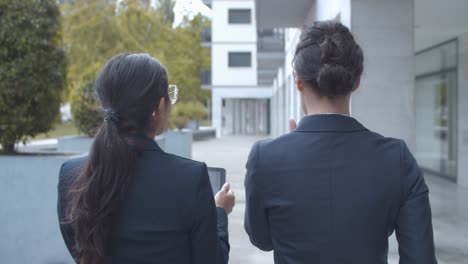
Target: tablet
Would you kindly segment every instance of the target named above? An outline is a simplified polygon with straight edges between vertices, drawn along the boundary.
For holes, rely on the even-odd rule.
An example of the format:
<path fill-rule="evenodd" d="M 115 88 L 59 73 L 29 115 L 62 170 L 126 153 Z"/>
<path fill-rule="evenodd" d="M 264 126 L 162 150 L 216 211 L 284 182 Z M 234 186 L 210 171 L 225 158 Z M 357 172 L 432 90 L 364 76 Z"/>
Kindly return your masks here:
<path fill-rule="evenodd" d="M 220 168 L 208 167 L 208 172 L 212 188 L 214 194 L 221 190 L 222 187 L 226 181 L 226 170 L 222 168 Z"/>

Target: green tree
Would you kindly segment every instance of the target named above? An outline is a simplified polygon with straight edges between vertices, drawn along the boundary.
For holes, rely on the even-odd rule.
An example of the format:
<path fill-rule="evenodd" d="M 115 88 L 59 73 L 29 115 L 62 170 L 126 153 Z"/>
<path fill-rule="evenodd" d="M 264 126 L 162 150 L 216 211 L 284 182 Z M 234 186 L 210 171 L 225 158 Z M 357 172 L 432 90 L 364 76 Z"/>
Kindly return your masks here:
<path fill-rule="evenodd" d="M 64 28 L 63 38 L 69 63 L 67 77 L 67 81 L 68 85 L 67 94 L 75 87 L 79 85 L 84 75 L 89 75 L 89 68 L 94 69 L 97 75 L 97 71 L 93 66 L 97 63 L 104 63 L 115 54 L 115 48 L 120 39 L 119 32 L 115 19 L 116 0 L 77 0 L 62 6 L 63 22 L 63 30 Z"/>
<path fill-rule="evenodd" d="M 170 41 L 171 45 L 167 52 L 167 58 L 166 65 L 168 68 L 170 76 L 170 81 L 177 85 L 180 89 L 180 101 L 198 101 L 205 104 L 211 93 L 201 89 L 201 73 L 202 69 L 209 68 L 211 59 L 209 50 L 201 46 L 201 31 L 203 27 L 209 25 L 207 19 L 200 15 L 196 15 L 192 20 L 185 18 L 182 24 L 174 30 L 174 33 Z"/>
<path fill-rule="evenodd" d="M 175 0 L 158 0 L 158 7 L 163 15 L 163 19 L 166 24 L 172 25 L 174 22 L 175 15 L 173 9 L 175 5 Z"/>
<path fill-rule="evenodd" d="M 186 19 L 178 28 L 173 28 L 173 19 L 173 0 L 160 0 L 156 6 L 148 4 L 147 0 L 125 0 L 121 1 L 101 0 L 79 0 L 74 3 L 64 6 L 63 11 L 65 22 L 64 38 L 70 60 L 70 65 L 68 75 L 69 90 L 82 89 L 81 81 L 85 72 L 88 77 L 93 70 L 95 76 L 98 70 L 92 65 L 103 64 L 114 55 L 124 52 L 139 52 L 148 53 L 162 62 L 167 67 L 170 84 L 177 84 L 180 90 L 180 102 L 199 102 L 205 104 L 210 93 L 201 89 L 201 70 L 209 66 L 210 60 L 210 55 L 208 50 L 201 47 L 200 38 L 202 26 L 206 26 L 209 22 L 201 16 L 197 16 L 193 19 Z M 72 103 L 79 100 L 71 100 Z"/>
<path fill-rule="evenodd" d="M 104 65 L 97 63 L 89 68 L 83 73 L 82 78 L 75 88 L 71 92 L 71 110 L 74 120 L 75 125 L 79 131 L 91 137 L 94 136 L 104 117 L 103 112 L 98 102 L 94 87 L 94 81 L 96 78 L 96 72 Z"/>
<path fill-rule="evenodd" d="M 65 55 L 61 48 L 60 19 L 60 13 L 55 1 L 45 0 L 0 0 L 0 134 L 0 143 L 3 147 L 4 152 L 11 153 L 15 151 L 15 143 L 45 132 L 49 131 L 59 116 L 59 110 L 62 92 L 65 85 L 66 64 Z"/>
<path fill-rule="evenodd" d="M 197 120 L 199 121 L 205 118 L 207 113 L 205 106 L 199 102 L 195 101 L 189 102 L 180 102 L 175 105 L 172 109 L 172 114 L 171 119 L 169 125 L 170 128 L 175 128 L 181 129 L 185 127 L 190 120 Z"/>

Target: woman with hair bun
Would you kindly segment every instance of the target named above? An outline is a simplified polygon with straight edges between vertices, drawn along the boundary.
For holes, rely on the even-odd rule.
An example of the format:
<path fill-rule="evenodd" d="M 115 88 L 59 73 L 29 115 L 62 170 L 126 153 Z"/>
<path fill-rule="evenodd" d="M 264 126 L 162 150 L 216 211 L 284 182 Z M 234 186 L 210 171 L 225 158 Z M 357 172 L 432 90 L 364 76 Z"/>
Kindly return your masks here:
<path fill-rule="evenodd" d="M 305 114 L 297 127 L 294 120 L 290 121 L 292 132 L 273 140 L 257 142 L 252 149 L 247 163 L 245 228 L 253 244 L 264 251 L 274 250 L 275 263 L 288 264 L 320 263 L 327 264 L 387 264 L 388 250 L 388 238 L 394 231 L 398 240 L 401 264 L 436 264 L 430 203 L 428 195 L 429 191 L 420 168 L 403 140 L 385 137 L 369 130 L 350 114 L 350 102 L 352 93 L 358 89 L 363 71 L 364 54 L 347 27 L 336 21 L 315 22 L 303 29 L 293 60 L 295 81 L 301 100 L 302 109 Z"/>

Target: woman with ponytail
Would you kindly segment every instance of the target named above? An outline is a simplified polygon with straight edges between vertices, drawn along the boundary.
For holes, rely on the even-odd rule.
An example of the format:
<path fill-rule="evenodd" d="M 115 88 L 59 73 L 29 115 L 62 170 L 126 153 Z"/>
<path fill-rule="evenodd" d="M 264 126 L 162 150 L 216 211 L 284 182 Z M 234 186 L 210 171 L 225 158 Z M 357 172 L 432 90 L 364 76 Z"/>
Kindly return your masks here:
<path fill-rule="evenodd" d="M 73 159 L 64 163 L 60 172 L 58 206 L 60 226 L 66 245 L 76 262 L 80 264 L 123 263 L 168 263 L 175 264 L 204 263 L 227 263 L 229 250 L 227 226 L 227 217 L 234 205 L 234 196 L 227 183 L 214 199 L 210 184 L 206 164 L 164 153 L 153 139 L 166 129 L 172 105 L 177 99 L 177 87 L 169 85 L 166 71 L 163 65 L 147 54 L 121 54 L 110 59 L 99 74 L 95 83 L 96 93 L 105 115 L 103 122 L 96 135 L 88 156 Z"/>

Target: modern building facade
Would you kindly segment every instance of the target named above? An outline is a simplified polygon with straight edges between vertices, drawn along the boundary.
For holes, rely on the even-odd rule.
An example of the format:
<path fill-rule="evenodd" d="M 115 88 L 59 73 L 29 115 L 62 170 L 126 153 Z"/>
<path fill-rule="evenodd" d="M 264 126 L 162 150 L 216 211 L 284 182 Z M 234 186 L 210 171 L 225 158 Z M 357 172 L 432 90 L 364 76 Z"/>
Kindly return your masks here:
<path fill-rule="evenodd" d="M 256 71 L 262 67 L 259 63 L 267 63 L 258 59 L 264 57 L 268 60 L 274 55 L 262 53 L 262 49 L 257 48 L 259 41 L 257 34 L 255 4 L 255 0 L 240 0 L 234 1 L 212 0 L 214 1 L 203 1 L 212 8 L 213 14 L 211 28 L 211 37 L 203 45 L 211 48 L 212 58 L 211 74 L 207 72 L 203 73 L 204 84 L 203 88 L 212 90 L 212 95 L 212 122 L 217 131 L 217 135 L 248 134 L 266 134 L 270 133 L 269 100 L 272 96 L 271 84 L 273 78 L 267 78 L 268 82 L 262 86 L 263 76 Z M 281 45 L 278 49 L 278 59 L 284 59 L 282 55 L 284 41 L 276 41 Z M 271 67 L 269 77 L 274 77 L 277 68 Z"/>
<path fill-rule="evenodd" d="M 278 68 L 273 87 L 273 96 L 271 100 L 271 113 L 272 135 L 276 136 L 287 132 L 287 119 L 292 116 L 299 120 L 301 116 L 299 98 L 293 82 L 291 60 L 300 33 L 298 27 L 316 20 L 337 19 L 349 27 L 364 50 L 365 56 L 365 69 L 360 88 L 352 98 L 351 110 L 353 115 L 369 128 L 387 136 L 403 138 L 412 149 L 421 167 L 428 171 L 468 187 L 468 18 L 465 13 L 468 8 L 468 1 L 458 0 L 439 1 L 435 0 L 318 0 L 314 1 L 300 0 L 288 1 L 288 5 L 295 8 L 284 8 L 284 1 L 274 0 L 256 0 L 257 29 L 262 30 L 270 28 L 286 28 L 285 64 Z"/>

